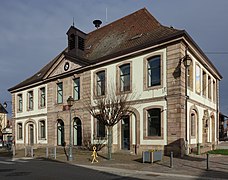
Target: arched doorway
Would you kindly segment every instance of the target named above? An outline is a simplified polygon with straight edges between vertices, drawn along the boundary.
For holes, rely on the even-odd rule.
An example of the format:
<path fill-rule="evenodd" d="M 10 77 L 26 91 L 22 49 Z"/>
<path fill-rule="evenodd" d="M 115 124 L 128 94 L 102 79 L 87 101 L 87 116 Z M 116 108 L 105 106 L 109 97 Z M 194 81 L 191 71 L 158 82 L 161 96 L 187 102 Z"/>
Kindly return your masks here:
<path fill-rule="evenodd" d="M 28 144 L 30 145 L 34 145 L 34 125 L 33 124 L 29 124 L 28 127 L 28 133 L 29 131 L 28 136 Z"/>
<path fill-rule="evenodd" d="M 121 141 L 122 147 L 121 145 L 122 149 L 126 150 L 130 150 L 130 117 L 128 116 L 126 116 L 122 119 L 121 124 L 121 139 L 122 143 Z"/>
<path fill-rule="evenodd" d="M 59 118 L 57 125 L 57 145 L 62 146 L 64 146 L 65 142 L 64 137 L 64 122 L 60 119 Z"/>
<path fill-rule="evenodd" d="M 74 118 L 73 125 L 73 145 L 77 146 L 81 146 L 82 144 L 82 131 L 81 120 L 78 118 Z"/>

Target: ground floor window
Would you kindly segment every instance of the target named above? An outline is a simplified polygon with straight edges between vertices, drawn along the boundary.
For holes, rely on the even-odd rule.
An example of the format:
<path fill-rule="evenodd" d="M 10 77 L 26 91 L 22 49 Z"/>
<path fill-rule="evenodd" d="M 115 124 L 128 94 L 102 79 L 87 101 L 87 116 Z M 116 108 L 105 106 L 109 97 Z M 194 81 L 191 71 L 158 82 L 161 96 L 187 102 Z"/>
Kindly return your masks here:
<path fill-rule="evenodd" d="M 17 126 L 18 133 L 17 134 L 17 139 L 19 140 L 23 139 L 22 132 L 22 123 L 18 123 Z"/>
<path fill-rule="evenodd" d="M 147 115 L 148 125 L 148 129 L 147 133 L 149 133 L 146 135 L 151 136 L 161 136 L 161 109 L 159 108 L 155 108 L 147 110 Z"/>

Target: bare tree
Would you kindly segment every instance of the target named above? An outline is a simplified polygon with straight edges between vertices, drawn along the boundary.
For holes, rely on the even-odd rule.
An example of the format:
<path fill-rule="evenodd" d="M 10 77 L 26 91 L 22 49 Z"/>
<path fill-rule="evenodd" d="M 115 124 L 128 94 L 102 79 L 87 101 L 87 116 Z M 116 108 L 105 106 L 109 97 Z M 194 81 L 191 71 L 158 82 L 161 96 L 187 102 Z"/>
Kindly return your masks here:
<path fill-rule="evenodd" d="M 90 103 L 86 105 L 87 109 L 92 116 L 105 125 L 108 131 L 108 155 L 107 159 L 110 160 L 111 158 L 112 151 L 113 127 L 115 125 L 126 116 L 131 114 L 130 109 L 130 105 L 129 100 L 131 99 L 132 95 L 126 94 L 122 94 L 116 95 L 114 91 L 110 92 L 112 93 L 105 95 L 107 96 L 98 97 L 94 100 L 94 104 Z"/>

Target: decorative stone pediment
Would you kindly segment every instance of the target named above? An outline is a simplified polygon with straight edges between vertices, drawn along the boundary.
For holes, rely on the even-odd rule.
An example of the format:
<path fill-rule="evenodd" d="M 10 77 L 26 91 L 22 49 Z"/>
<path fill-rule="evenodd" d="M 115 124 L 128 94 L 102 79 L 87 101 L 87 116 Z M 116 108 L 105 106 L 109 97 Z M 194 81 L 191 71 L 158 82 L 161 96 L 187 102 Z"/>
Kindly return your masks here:
<path fill-rule="evenodd" d="M 63 59 L 57 62 L 51 69 L 51 71 L 49 75 L 48 76 L 48 77 L 52 77 L 62 74 L 66 73 L 73 70 L 77 69 L 81 67 L 82 66 L 71 61 L 64 58 Z"/>

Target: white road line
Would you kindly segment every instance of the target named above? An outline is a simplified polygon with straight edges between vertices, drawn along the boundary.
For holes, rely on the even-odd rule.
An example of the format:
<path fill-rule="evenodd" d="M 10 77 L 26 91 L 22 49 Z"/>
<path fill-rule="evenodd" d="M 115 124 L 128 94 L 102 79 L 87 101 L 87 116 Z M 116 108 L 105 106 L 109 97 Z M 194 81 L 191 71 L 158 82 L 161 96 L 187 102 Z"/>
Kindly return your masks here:
<path fill-rule="evenodd" d="M 11 165 L 9 164 L 14 164 L 16 163 L 5 161 L 0 161 L 0 164 L 4 164 Z"/>

